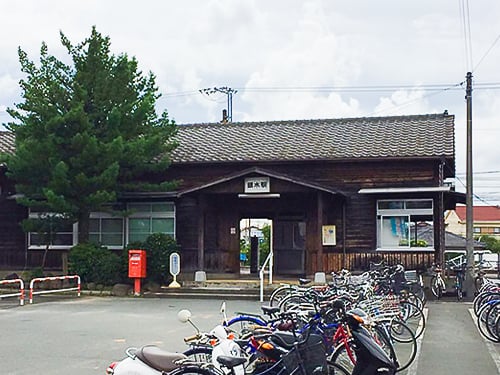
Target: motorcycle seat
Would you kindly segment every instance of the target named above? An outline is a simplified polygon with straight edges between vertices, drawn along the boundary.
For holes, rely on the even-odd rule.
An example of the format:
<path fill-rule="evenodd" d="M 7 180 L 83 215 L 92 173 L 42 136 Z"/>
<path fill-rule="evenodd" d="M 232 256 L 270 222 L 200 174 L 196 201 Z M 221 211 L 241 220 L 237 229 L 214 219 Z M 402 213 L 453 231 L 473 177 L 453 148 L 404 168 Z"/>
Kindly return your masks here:
<path fill-rule="evenodd" d="M 168 372 L 172 371 L 179 367 L 175 362 L 179 360 L 187 358 L 187 356 L 181 353 L 168 352 L 163 350 L 156 346 L 152 345 L 148 345 L 142 347 L 135 352 L 137 358 L 138 358 L 149 366 L 161 372 L 163 371 Z"/>

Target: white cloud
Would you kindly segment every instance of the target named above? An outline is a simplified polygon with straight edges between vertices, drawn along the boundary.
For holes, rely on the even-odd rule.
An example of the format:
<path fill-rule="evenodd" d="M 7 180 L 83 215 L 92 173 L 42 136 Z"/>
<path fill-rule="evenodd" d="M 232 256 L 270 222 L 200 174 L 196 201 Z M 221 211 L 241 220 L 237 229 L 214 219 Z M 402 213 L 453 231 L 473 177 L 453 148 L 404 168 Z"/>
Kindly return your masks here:
<path fill-rule="evenodd" d="M 59 30 L 63 31 L 74 44 L 89 36 L 93 24 L 102 34 L 110 36 L 112 51 L 136 57 L 142 70 L 155 72 L 163 98 L 158 102 L 160 111 L 165 108 L 178 123 L 219 121 L 226 102 L 224 96 L 210 100 L 197 91 L 202 88 L 227 86 L 240 89 L 233 99 L 233 116 L 235 120 L 266 120 L 432 113 L 447 110 L 456 116 L 456 135 L 457 171 L 465 172 L 465 90 L 432 90 L 430 84 L 457 84 L 465 79 L 466 71 L 474 68 L 474 125 L 475 170 L 498 170 L 499 160 L 495 139 L 500 139 L 499 116 L 500 90 L 483 90 L 478 83 L 498 82 L 498 62 L 500 58 L 500 42 L 494 43 L 499 34 L 500 2 L 477 0 L 469 2 L 473 68 L 467 65 L 463 22 L 457 2 L 428 0 L 413 2 L 389 0 L 353 2 L 324 0 L 185 0 L 181 2 L 148 0 L 72 0 L 3 0 L 0 15 L 0 92 L 0 123 L 8 120 L 5 109 L 20 101 L 17 81 L 21 78 L 16 47 L 21 46 L 35 61 L 42 41 L 47 42 L 50 53 L 64 59 L 65 53 L 59 41 Z M 373 92 L 300 89 L 306 87 L 379 87 L 385 85 L 401 86 L 390 91 Z M 271 87 L 282 89 L 265 92 L 250 89 Z"/>

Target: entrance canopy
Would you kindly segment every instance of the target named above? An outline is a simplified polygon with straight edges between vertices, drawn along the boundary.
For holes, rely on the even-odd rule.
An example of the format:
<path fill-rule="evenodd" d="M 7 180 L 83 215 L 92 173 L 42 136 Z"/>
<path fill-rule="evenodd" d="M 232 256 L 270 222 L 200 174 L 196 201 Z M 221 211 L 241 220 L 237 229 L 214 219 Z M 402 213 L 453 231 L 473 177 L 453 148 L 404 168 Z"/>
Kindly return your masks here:
<path fill-rule="evenodd" d="M 217 187 L 221 185 L 231 183 L 244 177 L 254 178 L 257 177 L 265 177 L 274 179 L 280 181 L 290 183 L 299 187 L 320 191 L 335 195 L 342 198 L 346 198 L 343 193 L 328 186 L 305 180 L 299 178 L 274 171 L 257 167 L 253 167 L 217 179 L 205 184 L 178 192 L 178 198 L 187 194 Z M 257 197 L 264 198 L 279 198 L 279 192 L 271 186 L 265 184 L 266 180 L 260 180 L 256 179 L 247 181 L 245 186 L 238 185 L 233 188 L 229 187 L 227 192 L 238 192 L 241 198 Z"/>

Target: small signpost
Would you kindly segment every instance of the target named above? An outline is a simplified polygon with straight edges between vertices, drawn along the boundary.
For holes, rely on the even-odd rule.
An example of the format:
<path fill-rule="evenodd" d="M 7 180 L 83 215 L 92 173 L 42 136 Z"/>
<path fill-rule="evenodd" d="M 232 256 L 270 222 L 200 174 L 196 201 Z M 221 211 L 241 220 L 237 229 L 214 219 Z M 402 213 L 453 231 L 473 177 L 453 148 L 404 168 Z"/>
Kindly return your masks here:
<path fill-rule="evenodd" d="M 177 276 L 180 272 L 180 255 L 177 253 L 172 253 L 170 256 L 169 260 L 170 260 L 169 264 L 170 272 L 173 277 L 173 281 L 170 283 L 169 287 L 172 288 L 177 288 L 181 286 L 177 281 Z"/>

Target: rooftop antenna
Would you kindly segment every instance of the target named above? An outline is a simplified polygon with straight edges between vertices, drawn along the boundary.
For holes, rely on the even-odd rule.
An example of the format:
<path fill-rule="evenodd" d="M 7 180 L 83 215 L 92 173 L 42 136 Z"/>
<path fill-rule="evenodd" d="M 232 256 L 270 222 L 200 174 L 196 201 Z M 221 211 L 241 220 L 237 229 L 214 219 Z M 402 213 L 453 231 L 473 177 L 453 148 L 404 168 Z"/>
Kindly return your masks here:
<path fill-rule="evenodd" d="M 225 86 L 223 87 L 217 87 L 201 89 L 200 88 L 199 92 L 208 96 L 209 97 L 216 93 L 221 93 L 227 96 L 227 109 L 225 115 L 223 111 L 223 118 L 222 123 L 232 122 L 233 117 L 232 116 L 232 100 L 233 94 L 237 94 L 237 90 Z"/>

